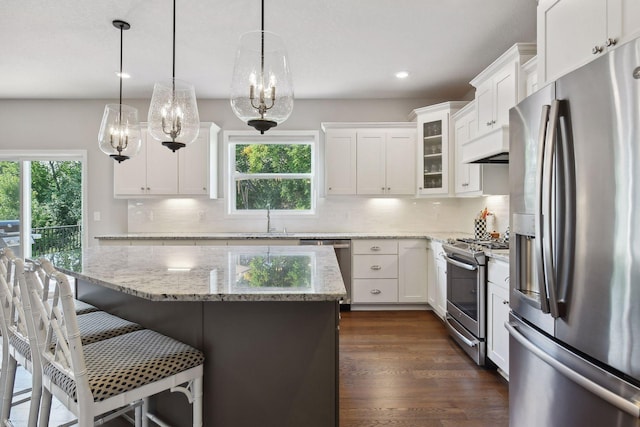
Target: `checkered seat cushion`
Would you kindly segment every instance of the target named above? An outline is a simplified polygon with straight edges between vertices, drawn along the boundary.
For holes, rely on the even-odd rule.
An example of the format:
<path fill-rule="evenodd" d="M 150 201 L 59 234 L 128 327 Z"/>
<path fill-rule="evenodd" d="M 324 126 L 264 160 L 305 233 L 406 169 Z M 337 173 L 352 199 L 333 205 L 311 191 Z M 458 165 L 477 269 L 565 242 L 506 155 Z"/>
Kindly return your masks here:
<path fill-rule="evenodd" d="M 99 341 L 119 336 L 128 333 L 138 331 L 144 329 L 140 325 L 102 311 L 97 311 L 84 314 L 77 316 L 77 320 L 81 338 L 82 344 L 85 345 Z"/>
<path fill-rule="evenodd" d="M 109 398 L 171 376 L 202 364 L 205 358 L 202 352 L 178 341 L 150 330 L 141 330 L 83 346 L 83 350 L 87 369 L 87 375 L 90 389 L 96 402 L 105 400 Z M 48 362 L 44 367 L 44 371 L 58 387 L 77 400 L 75 380 Z"/>
<path fill-rule="evenodd" d="M 81 336 L 82 344 L 84 345 L 111 338 L 131 332 L 142 330 L 142 326 L 102 311 L 97 311 L 77 316 L 78 324 Z M 12 346 L 29 361 L 32 358 L 29 344 L 27 340 L 12 333 L 9 339 Z"/>
<path fill-rule="evenodd" d="M 100 310 L 96 307 L 92 305 L 82 301 L 76 299 L 75 298 L 74 303 L 76 310 L 75 310 L 77 315 L 85 314 L 87 313 L 99 311 Z"/>

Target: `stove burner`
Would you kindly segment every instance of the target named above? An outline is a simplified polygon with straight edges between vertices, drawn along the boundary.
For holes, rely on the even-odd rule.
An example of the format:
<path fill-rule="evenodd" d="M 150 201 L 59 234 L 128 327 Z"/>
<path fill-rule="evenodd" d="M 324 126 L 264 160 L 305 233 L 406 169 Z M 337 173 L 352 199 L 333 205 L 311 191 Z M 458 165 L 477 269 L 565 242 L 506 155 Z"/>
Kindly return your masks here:
<path fill-rule="evenodd" d="M 491 249 L 509 249 L 509 243 L 497 240 L 479 240 L 468 238 L 462 238 L 457 240 L 470 245 L 476 245 L 484 248 Z"/>

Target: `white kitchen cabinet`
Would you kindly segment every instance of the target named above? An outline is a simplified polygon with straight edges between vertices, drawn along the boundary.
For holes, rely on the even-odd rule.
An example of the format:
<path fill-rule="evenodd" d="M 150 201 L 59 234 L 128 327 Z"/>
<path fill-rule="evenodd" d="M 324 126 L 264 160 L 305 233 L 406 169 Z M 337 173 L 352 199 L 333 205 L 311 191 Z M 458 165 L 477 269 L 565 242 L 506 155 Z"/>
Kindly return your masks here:
<path fill-rule="evenodd" d="M 453 141 L 451 116 L 466 104 L 466 102 L 455 102 L 451 101 L 416 109 L 410 115 L 410 119 L 417 122 L 418 137 L 417 152 L 417 186 L 419 195 L 448 195 L 453 187 Z"/>
<path fill-rule="evenodd" d="M 357 163 L 356 167 L 357 175 L 357 195 L 415 195 L 413 162 L 408 164 L 408 159 L 415 159 L 415 128 L 409 129 L 391 130 L 358 130 L 357 135 Z"/>
<path fill-rule="evenodd" d="M 537 38 L 539 55 L 538 66 L 539 78 L 541 82 L 550 82 L 572 70 L 598 57 L 617 46 L 640 36 L 640 3 L 636 0 L 540 0 L 537 9 Z"/>
<path fill-rule="evenodd" d="M 475 108 L 475 101 L 472 101 L 452 116 L 454 130 L 455 152 L 455 195 L 461 197 L 488 195 L 498 195 L 508 194 L 508 165 L 504 164 L 488 165 L 464 163 L 462 157 L 463 146 L 476 136 L 477 130 L 477 118 Z"/>
<path fill-rule="evenodd" d="M 426 239 L 353 239 L 352 244 L 352 309 L 425 309 L 427 301 L 428 272 L 427 245 Z"/>
<path fill-rule="evenodd" d="M 462 146 L 462 161 L 466 163 L 489 158 L 496 160 L 509 150 L 509 134 L 508 130 L 509 118 L 509 110 L 525 97 L 525 84 L 521 65 L 531 59 L 536 53 L 536 43 L 517 43 L 497 59 L 470 82 L 476 89 L 475 96 L 476 120 L 477 130 L 476 135 Z"/>
<path fill-rule="evenodd" d="M 509 124 L 509 109 L 514 106 L 524 97 L 525 89 L 524 81 L 521 77 L 521 65 L 536 55 L 536 45 L 532 43 L 517 43 L 503 54 L 471 81 L 471 85 L 476 88 L 475 100 L 478 131 L 477 136 L 482 135 L 492 130 Z"/>
<path fill-rule="evenodd" d="M 429 273 L 428 303 L 440 318 L 444 319 L 446 312 L 446 277 L 447 273 L 446 262 L 443 257 L 444 253 L 441 242 L 432 240 L 430 243 L 430 267 L 433 266 L 433 273 Z"/>
<path fill-rule="evenodd" d="M 358 304 L 367 303 L 398 303 L 398 241 L 394 239 L 381 239 L 379 240 L 352 240 L 352 308 Z"/>
<path fill-rule="evenodd" d="M 487 297 L 487 355 L 491 361 L 493 361 L 507 378 L 509 371 L 509 334 L 504 325 L 508 320 L 509 316 L 509 267 L 508 263 L 492 258 L 489 258 L 487 269 L 488 284 Z"/>
<path fill-rule="evenodd" d="M 428 302 L 427 296 L 428 270 L 427 271 L 428 263 L 427 241 L 424 239 L 404 239 L 398 241 L 398 302 L 403 303 L 424 303 Z"/>
<path fill-rule="evenodd" d="M 208 195 L 214 199 L 217 195 L 217 136 L 219 129 L 214 123 L 201 123 L 200 134 L 196 141 L 177 151 L 173 152 L 148 135 L 146 129 L 146 124 L 142 123 L 142 148 L 138 155 L 121 163 L 114 163 L 114 197 L 175 196 L 197 196 Z"/>
<path fill-rule="evenodd" d="M 538 66 L 537 55 L 522 65 L 522 71 L 524 76 L 525 84 L 525 97 L 529 96 L 537 90 L 539 86 L 538 83 Z"/>
<path fill-rule="evenodd" d="M 323 123 L 322 127 L 325 132 L 325 191 L 327 195 L 415 195 L 414 179 L 415 173 L 413 166 L 416 153 L 415 142 L 415 125 L 411 123 Z"/>
<path fill-rule="evenodd" d="M 335 129 L 322 127 L 325 131 L 325 157 L 324 161 L 325 165 L 325 191 L 327 195 L 356 195 L 356 131 L 353 129 Z"/>

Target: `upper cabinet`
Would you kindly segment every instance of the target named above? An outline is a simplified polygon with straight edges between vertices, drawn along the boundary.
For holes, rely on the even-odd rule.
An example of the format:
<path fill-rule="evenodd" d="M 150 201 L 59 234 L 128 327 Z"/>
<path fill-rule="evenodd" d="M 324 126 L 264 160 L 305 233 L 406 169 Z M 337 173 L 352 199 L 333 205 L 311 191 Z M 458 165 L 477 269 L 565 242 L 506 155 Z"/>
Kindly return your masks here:
<path fill-rule="evenodd" d="M 416 150 L 415 146 L 416 132 L 414 123 L 323 123 L 322 127 L 325 133 L 325 191 L 327 195 L 415 195 L 414 181 L 415 173 L 414 169 Z"/>
<path fill-rule="evenodd" d="M 455 147 L 455 195 L 464 197 L 497 194 L 508 194 L 508 164 L 485 165 L 464 163 L 462 159 L 462 147 L 477 135 L 477 117 L 475 109 L 476 102 L 472 101 L 452 116 L 453 123 Z"/>
<path fill-rule="evenodd" d="M 327 129 L 323 127 L 325 131 L 325 191 L 327 195 L 352 195 L 356 194 L 356 131 L 353 129 Z"/>
<path fill-rule="evenodd" d="M 140 153 L 136 156 L 121 163 L 114 162 L 114 197 L 131 198 L 153 196 L 208 196 L 212 198 L 217 197 L 217 135 L 220 128 L 212 123 L 201 123 L 200 133 L 196 141 L 177 151 L 173 152 L 151 137 L 146 130 L 146 124 L 142 123 L 143 130 L 142 134 L 143 142 Z"/>
<path fill-rule="evenodd" d="M 419 195 L 449 195 L 452 189 L 453 177 L 453 140 L 452 135 L 451 116 L 468 102 L 451 101 L 413 110 L 409 118 L 417 122 L 418 139 L 417 150 L 417 183 Z"/>
<path fill-rule="evenodd" d="M 640 2 L 636 0 L 540 0 L 537 9 L 538 72 L 541 83 L 550 82 L 621 44 L 640 36 Z"/>
<path fill-rule="evenodd" d="M 498 160 L 508 152 L 508 132 L 509 110 L 525 97 L 526 89 L 521 66 L 536 55 L 536 43 L 517 43 L 508 50 L 470 82 L 476 89 L 475 95 L 477 126 L 477 135 L 462 147 L 462 161 L 466 163 L 494 158 Z"/>

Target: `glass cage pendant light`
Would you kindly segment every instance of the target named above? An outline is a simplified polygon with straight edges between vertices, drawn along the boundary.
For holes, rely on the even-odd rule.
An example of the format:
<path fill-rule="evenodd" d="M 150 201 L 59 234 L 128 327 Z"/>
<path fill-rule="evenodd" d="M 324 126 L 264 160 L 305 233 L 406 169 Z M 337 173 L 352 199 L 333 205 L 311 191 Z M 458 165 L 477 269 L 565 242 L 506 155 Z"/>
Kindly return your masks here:
<path fill-rule="evenodd" d="M 264 0 L 262 0 L 261 23 L 261 30 L 248 32 L 241 36 L 234 67 L 231 88 L 231 107 L 236 116 L 262 133 L 285 121 L 291 114 L 294 102 L 293 84 L 285 46 L 281 38 L 275 33 L 264 31 Z"/>
<path fill-rule="evenodd" d="M 175 0 L 173 0 L 173 45 L 172 78 L 166 81 L 157 82 L 154 87 L 148 114 L 148 130 L 151 136 L 174 152 L 197 139 L 199 133 L 200 123 L 195 91 L 193 85 L 175 78 L 175 42 L 176 4 Z"/>
<path fill-rule="evenodd" d="M 121 20 L 114 20 L 112 23 L 114 27 L 120 30 L 120 66 L 119 79 L 120 83 L 119 100 L 119 104 L 106 104 L 98 136 L 99 149 L 119 163 L 136 155 L 140 151 L 141 145 L 141 134 L 138 117 L 138 111 L 136 108 L 122 104 L 123 56 L 123 31 L 130 29 L 130 24 Z"/>

